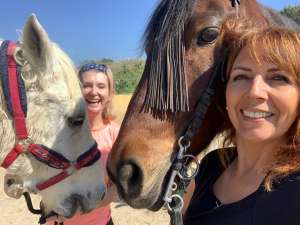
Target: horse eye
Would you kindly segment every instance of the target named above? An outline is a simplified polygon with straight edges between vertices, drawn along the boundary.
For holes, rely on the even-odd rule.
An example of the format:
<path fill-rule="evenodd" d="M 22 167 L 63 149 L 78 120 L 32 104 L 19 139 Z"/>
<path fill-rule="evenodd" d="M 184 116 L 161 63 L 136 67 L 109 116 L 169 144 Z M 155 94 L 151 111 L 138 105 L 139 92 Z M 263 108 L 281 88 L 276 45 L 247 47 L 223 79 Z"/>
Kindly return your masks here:
<path fill-rule="evenodd" d="M 202 29 L 198 36 L 197 43 L 197 45 L 201 46 L 203 45 L 210 44 L 214 42 L 218 36 L 220 31 L 218 27 L 209 27 Z"/>
<path fill-rule="evenodd" d="M 83 123 L 85 118 L 83 117 L 85 116 L 79 116 L 75 117 L 70 117 L 66 120 L 68 120 L 68 124 L 71 128 L 76 127 L 82 126 Z"/>

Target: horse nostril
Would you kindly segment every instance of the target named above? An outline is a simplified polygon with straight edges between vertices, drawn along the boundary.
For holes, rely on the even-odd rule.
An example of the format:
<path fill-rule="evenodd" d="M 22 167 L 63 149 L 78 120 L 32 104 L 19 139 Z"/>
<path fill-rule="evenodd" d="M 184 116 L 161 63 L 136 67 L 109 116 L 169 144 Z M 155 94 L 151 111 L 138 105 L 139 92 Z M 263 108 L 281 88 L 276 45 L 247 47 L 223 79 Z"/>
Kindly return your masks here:
<path fill-rule="evenodd" d="M 143 180 L 143 173 L 141 169 L 136 163 L 132 162 L 127 162 L 121 166 L 118 172 L 118 179 L 124 193 L 126 195 L 131 198 L 137 197 L 140 193 L 141 191 L 141 187 Z"/>

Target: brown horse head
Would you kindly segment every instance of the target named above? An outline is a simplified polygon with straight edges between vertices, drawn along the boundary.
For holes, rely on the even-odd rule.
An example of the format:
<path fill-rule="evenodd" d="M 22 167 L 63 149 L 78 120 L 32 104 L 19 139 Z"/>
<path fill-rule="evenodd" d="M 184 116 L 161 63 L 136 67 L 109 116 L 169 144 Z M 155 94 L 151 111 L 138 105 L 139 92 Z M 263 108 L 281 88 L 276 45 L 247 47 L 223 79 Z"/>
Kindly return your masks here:
<path fill-rule="evenodd" d="M 140 82 L 131 100 L 117 140 L 110 156 L 108 170 L 112 178 L 116 183 L 120 195 L 127 203 L 136 208 L 143 208 L 158 209 L 162 204 L 162 198 L 172 162 L 178 147 L 177 141 L 186 129 L 193 116 L 195 106 L 207 85 L 213 70 L 213 65 L 222 51 L 216 45 L 219 35 L 221 26 L 225 18 L 229 16 L 244 16 L 267 26 L 268 22 L 260 5 L 254 0 L 241 1 L 240 5 L 234 5 L 235 1 L 227 0 L 162 0 L 153 14 L 145 34 L 145 49 L 147 56 L 145 68 Z M 193 139 L 190 149 L 195 155 L 207 146 L 219 130 L 219 126 L 222 122 L 222 115 L 215 105 L 211 104 L 203 124 Z"/>

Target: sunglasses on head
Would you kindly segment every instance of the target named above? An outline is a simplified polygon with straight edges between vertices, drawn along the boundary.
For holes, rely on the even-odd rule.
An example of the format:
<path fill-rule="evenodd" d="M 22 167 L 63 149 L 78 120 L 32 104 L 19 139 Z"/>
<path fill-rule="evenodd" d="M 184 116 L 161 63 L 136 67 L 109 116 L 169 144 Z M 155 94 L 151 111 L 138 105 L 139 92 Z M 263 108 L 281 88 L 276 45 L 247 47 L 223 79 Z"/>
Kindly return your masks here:
<path fill-rule="evenodd" d="M 89 71 L 90 70 L 96 70 L 102 72 L 106 74 L 107 72 L 107 66 L 105 64 L 89 63 L 90 64 L 86 64 L 82 66 L 79 72 L 80 75 L 85 72 Z"/>

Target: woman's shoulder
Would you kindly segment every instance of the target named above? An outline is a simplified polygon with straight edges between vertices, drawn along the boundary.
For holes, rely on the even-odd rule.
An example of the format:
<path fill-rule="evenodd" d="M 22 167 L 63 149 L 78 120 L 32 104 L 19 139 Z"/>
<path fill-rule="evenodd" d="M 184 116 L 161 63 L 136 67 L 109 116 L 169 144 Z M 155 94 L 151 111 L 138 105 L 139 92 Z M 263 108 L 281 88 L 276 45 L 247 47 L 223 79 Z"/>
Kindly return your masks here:
<path fill-rule="evenodd" d="M 116 129 L 120 129 L 120 124 L 113 120 L 110 120 L 107 125 L 108 126 L 111 128 Z"/>
<path fill-rule="evenodd" d="M 114 142 L 118 134 L 120 129 L 120 125 L 116 122 L 112 120 L 110 121 L 109 121 L 106 127 L 107 130 L 111 137 L 113 141 Z"/>
<path fill-rule="evenodd" d="M 227 159 L 228 157 L 229 162 L 233 160 L 236 156 L 236 152 L 234 149 L 236 148 L 219 148 L 221 149 L 216 149 L 209 152 L 200 162 L 200 168 L 203 167 L 210 167 L 221 169 L 223 168 L 224 170 L 224 163 L 222 159 L 221 155 L 226 155 Z"/>
<path fill-rule="evenodd" d="M 300 206 L 299 202 L 300 196 L 300 171 L 297 171 L 277 181 L 274 185 L 273 190 L 269 192 L 263 191 L 264 194 L 260 195 L 257 199 L 256 204 L 255 216 L 258 221 L 264 221 L 268 218 L 277 221 L 270 224 L 287 224 L 285 225 L 294 224 L 300 224 L 300 218 L 299 214 L 300 210 Z"/>

